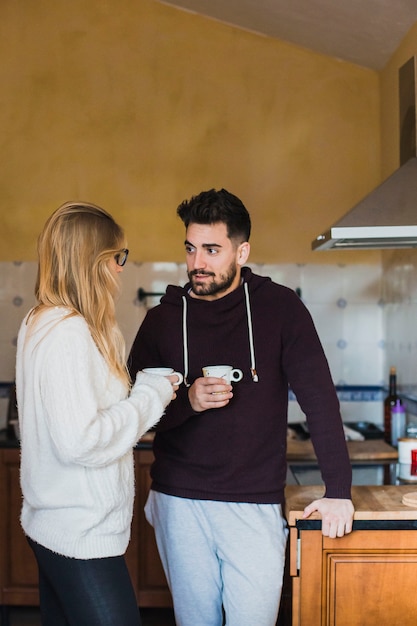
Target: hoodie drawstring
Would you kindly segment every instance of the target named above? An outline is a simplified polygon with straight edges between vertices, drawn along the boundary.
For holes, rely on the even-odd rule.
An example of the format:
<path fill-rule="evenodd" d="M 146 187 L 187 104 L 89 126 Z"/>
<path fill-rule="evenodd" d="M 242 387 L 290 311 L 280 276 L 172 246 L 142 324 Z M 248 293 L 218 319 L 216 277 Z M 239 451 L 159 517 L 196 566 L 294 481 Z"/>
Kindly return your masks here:
<path fill-rule="evenodd" d="M 247 283 L 245 281 L 244 285 L 246 310 L 248 326 L 250 355 L 251 365 L 250 369 L 253 382 L 258 382 L 259 380 L 256 370 L 255 354 L 254 347 L 252 322 L 251 311 L 248 287 Z M 187 379 L 188 375 L 189 362 L 188 361 L 188 346 L 187 323 L 187 303 L 186 296 L 182 296 L 183 304 L 183 349 L 184 371 L 184 383 L 186 387 L 190 387 L 190 384 Z"/>
<path fill-rule="evenodd" d="M 251 371 L 253 382 L 258 382 L 259 380 L 256 370 L 255 356 L 253 336 L 253 332 L 251 312 L 250 301 L 249 296 L 248 285 L 245 281 L 244 286 L 247 317 L 249 337 L 250 354 L 251 362 Z"/>
<path fill-rule="evenodd" d="M 188 359 L 188 346 L 187 323 L 187 303 L 186 296 L 182 296 L 183 304 L 183 346 L 184 368 L 184 384 L 186 387 L 190 387 L 190 383 L 188 383 L 188 366 L 189 368 Z"/>

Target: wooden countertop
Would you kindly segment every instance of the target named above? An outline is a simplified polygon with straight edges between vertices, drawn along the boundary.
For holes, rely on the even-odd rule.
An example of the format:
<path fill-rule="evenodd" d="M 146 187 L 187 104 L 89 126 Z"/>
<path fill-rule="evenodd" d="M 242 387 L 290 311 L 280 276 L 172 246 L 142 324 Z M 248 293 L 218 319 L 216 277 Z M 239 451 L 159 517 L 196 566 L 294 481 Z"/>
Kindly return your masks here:
<path fill-rule="evenodd" d="M 389 459 L 396 460 L 398 457 L 398 451 L 381 439 L 373 439 L 375 440 L 355 441 L 347 441 L 347 445 L 351 461 L 360 461 Z M 289 462 L 298 461 L 304 461 L 317 460 L 311 440 L 305 440 L 287 439 L 287 459 Z"/>
<path fill-rule="evenodd" d="M 354 520 L 417 520 L 417 508 L 410 507 L 402 504 L 402 498 L 404 494 L 417 493 L 417 484 L 412 484 L 396 486 L 352 486 L 352 500 L 355 507 Z M 290 526 L 295 525 L 296 521 L 302 518 L 303 510 L 310 502 L 323 496 L 324 486 L 291 486 L 286 486 L 286 502 L 285 509 L 286 517 Z M 320 514 L 314 513 L 307 519 L 320 519 Z"/>
<path fill-rule="evenodd" d="M 398 457 L 398 453 L 397 449 L 389 445 L 383 439 L 374 439 L 376 440 L 354 441 L 346 441 L 350 459 L 354 461 L 391 460 L 395 461 Z M 302 462 L 317 461 L 311 440 L 300 440 L 287 438 L 287 460 L 290 462 Z M 142 436 L 140 443 L 145 447 L 151 445 L 153 441 L 155 432 L 149 431 Z"/>

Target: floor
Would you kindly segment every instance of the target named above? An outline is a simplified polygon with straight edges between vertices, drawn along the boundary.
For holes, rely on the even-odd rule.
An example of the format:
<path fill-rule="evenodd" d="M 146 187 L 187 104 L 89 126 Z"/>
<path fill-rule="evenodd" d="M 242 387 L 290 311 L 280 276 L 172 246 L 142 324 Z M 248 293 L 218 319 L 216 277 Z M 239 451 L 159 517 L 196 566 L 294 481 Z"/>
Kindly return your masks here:
<path fill-rule="evenodd" d="M 2 612 L 1 626 L 41 626 L 41 622 L 40 618 L 39 609 L 28 607 L 15 607 L 8 610 L 8 620 L 3 618 L 6 616 Z M 142 626 L 175 626 L 175 622 L 172 609 L 162 609 L 140 608 L 141 614 Z M 280 613 L 276 626 L 289 626 L 292 622 L 291 615 L 286 611 Z"/>
<path fill-rule="evenodd" d="M 41 624 L 39 610 L 34 608 L 27 607 L 9 608 L 9 624 L 2 624 L 2 626 L 40 626 Z M 141 610 L 142 626 L 175 626 L 175 621 L 173 615 L 173 611 L 170 609 L 156 609 L 142 608 Z"/>

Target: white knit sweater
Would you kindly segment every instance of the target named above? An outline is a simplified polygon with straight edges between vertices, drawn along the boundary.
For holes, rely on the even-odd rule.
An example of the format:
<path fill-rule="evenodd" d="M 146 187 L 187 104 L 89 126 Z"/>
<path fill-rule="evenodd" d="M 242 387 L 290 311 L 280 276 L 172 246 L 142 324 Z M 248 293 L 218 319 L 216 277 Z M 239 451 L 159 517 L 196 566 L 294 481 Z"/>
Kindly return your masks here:
<path fill-rule="evenodd" d="M 134 494 L 133 446 L 145 432 L 159 420 L 172 396 L 172 385 L 163 377 L 139 373 L 129 398 L 119 378 L 112 375 L 94 342 L 84 319 L 80 316 L 63 319 L 68 311 L 60 306 L 43 311 L 34 323 L 23 321 L 18 336 L 16 371 L 17 400 L 21 435 L 21 484 L 23 495 L 21 522 L 25 533 L 35 541 L 54 552 L 70 557 L 85 559 L 122 555 L 129 542 Z"/>

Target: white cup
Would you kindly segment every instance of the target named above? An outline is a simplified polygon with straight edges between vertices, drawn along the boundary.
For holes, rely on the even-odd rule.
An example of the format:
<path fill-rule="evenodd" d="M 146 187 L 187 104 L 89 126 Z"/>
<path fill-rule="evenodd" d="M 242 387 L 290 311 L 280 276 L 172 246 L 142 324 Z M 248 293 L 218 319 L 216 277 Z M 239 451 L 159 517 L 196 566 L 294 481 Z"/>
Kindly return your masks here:
<path fill-rule="evenodd" d="M 410 464 L 416 464 L 417 456 L 417 438 L 398 438 L 398 462 L 405 465 Z"/>
<path fill-rule="evenodd" d="M 398 477 L 402 480 L 408 482 L 417 482 L 417 465 L 399 463 L 398 467 L 399 468 Z"/>
<path fill-rule="evenodd" d="M 216 365 L 214 366 L 206 366 L 202 368 L 202 370 L 204 377 L 211 377 L 222 378 L 228 383 L 235 382 L 239 382 L 243 377 L 243 372 L 239 369 L 234 368 L 228 365 Z"/>
<path fill-rule="evenodd" d="M 180 372 L 174 371 L 174 368 L 164 367 L 149 367 L 141 369 L 145 373 L 167 377 L 175 374 L 178 378 L 178 382 L 176 384 L 180 385 L 183 381 L 183 376 Z"/>

